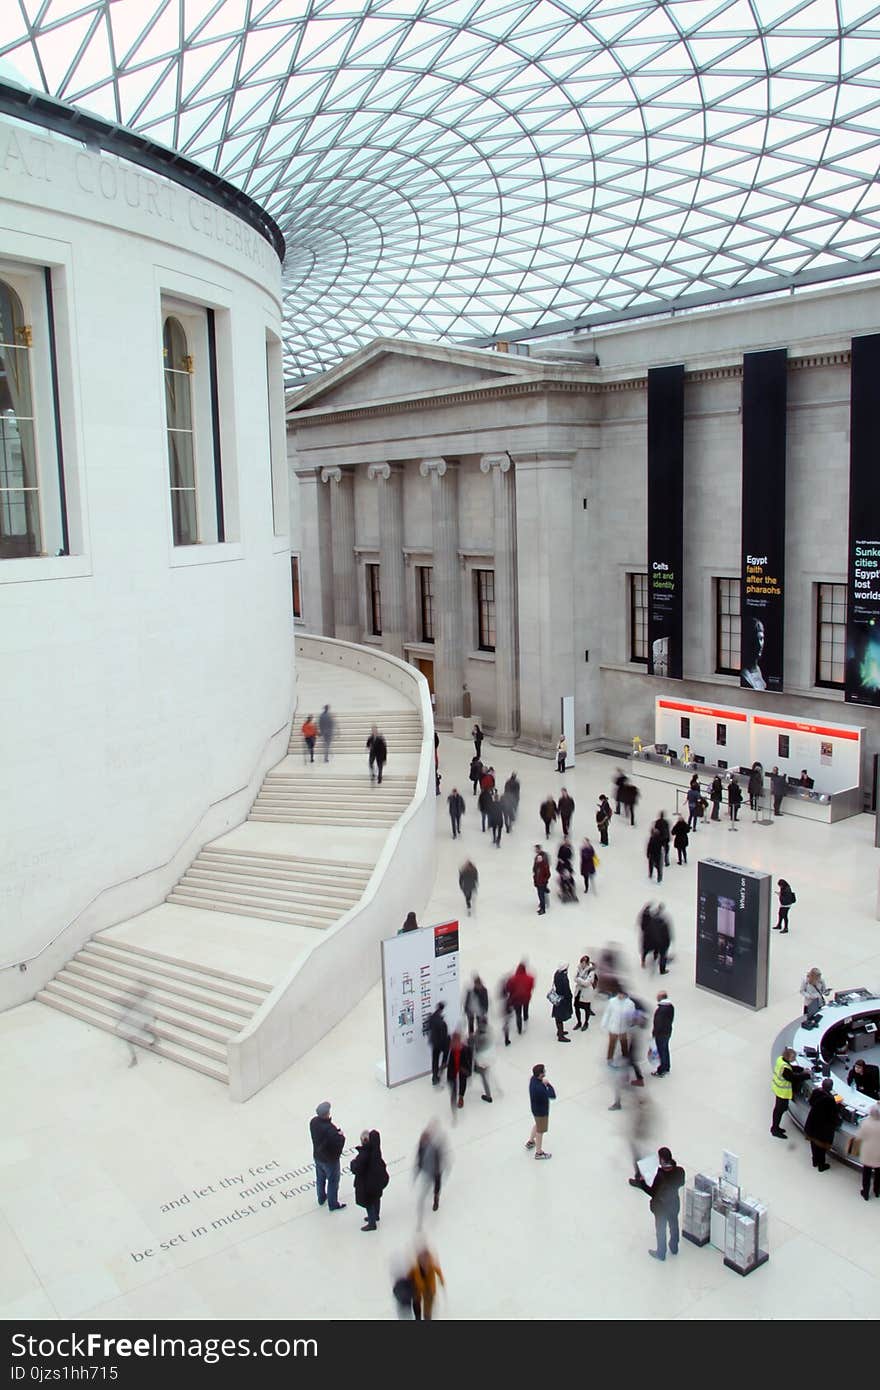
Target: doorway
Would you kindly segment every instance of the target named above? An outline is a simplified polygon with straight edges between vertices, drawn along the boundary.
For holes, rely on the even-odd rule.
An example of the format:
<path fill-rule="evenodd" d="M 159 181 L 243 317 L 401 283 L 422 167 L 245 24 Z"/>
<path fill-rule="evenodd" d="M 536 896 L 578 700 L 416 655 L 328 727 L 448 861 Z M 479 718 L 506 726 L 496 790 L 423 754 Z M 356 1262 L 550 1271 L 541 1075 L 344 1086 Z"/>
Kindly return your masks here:
<path fill-rule="evenodd" d="M 434 662 L 432 658 L 427 658 L 417 657 L 415 661 L 416 666 L 426 679 L 432 699 L 432 705 L 434 702 L 435 689 L 434 686 Z"/>

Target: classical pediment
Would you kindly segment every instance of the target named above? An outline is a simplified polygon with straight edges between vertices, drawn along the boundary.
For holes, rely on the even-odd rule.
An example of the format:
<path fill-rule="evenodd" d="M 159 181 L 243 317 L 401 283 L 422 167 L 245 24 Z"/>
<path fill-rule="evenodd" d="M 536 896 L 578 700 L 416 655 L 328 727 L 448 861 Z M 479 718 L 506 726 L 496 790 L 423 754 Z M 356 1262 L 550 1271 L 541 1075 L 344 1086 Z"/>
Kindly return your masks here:
<path fill-rule="evenodd" d="M 492 351 L 446 349 L 433 345 L 378 339 L 288 397 L 287 404 L 288 417 L 307 411 L 349 408 L 458 389 L 485 386 L 535 375 L 535 368 L 527 359 Z"/>

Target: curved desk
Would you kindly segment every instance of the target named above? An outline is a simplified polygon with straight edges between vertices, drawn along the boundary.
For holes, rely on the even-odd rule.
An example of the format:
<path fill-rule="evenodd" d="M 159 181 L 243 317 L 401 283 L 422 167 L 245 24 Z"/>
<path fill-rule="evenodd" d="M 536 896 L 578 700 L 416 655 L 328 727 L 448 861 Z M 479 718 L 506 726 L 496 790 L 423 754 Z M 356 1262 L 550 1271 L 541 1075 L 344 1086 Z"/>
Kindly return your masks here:
<path fill-rule="evenodd" d="M 839 991 L 842 1001 L 824 1006 L 820 1012 L 818 1026 L 810 1029 L 803 1028 L 803 1019 L 793 1022 L 780 1032 L 774 1043 L 771 1067 L 785 1046 L 794 1048 L 797 1054 L 796 1063 L 807 1070 L 808 1074 L 796 1088 L 788 1110 L 796 1124 L 802 1131 L 809 1109 L 809 1097 L 815 1086 L 820 1084 L 826 1073 L 817 1066 L 821 1062 L 828 1066 L 835 1085 L 834 1092 L 845 1108 L 845 1118 L 835 1135 L 832 1152 L 836 1158 L 852 1167 L 861 1168 L 859 1158 L 848 1151 L 853 1138 L 858 1137 L 860 1120 L 878 1102 L 847 1084 L 846 1078 L 856 1059 L 880 1066 L 880 997 L 867 990 Z M 854 1038 L 869 1041 L 871 1046 L 853 1048 L 850 1041 Z M 875 1024 L 876 1032 L 865 1032 L 865 1024 Z M 805 1052 L 806 1048 L 815 1049 L 819 1056 L 813 1057 Z"/>

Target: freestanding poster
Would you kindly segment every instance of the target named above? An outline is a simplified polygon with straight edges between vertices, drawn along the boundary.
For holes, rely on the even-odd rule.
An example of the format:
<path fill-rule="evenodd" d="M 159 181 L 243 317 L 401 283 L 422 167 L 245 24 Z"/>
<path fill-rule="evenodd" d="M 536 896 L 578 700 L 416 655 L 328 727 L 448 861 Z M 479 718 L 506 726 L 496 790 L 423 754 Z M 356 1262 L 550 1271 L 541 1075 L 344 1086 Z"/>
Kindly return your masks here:
<path fill-rule="evenodd" d="M 386 1084 L 391 1087 L 429 1073 L 431 1065 L 431 1048 L 423 1026 L 441 999 L 445 1002 L 450 1031 L 456 1026 L 461 1006 L 459 980 L 459 922 L 455 920 L 401 934 L 381 942 L 385 1040 Z"/>
<path fill-rule="evenodd" d="M 647 453 L 648 581 L 648 670 L 650 674 L 682 679 L 683 538 L 684 365 L 648 369 Z"/>
<path fill-rule="evenodd" d="M 877 400 L 880 393 L 880 334 L 853 338 L 851 358 L 850 493 L 846 670 L 845 674 L 845 700 L 852 703 L 880 706 L 880 483 L 877 448 Z"/>
<path fill-rule="evenodd" d="M 766 1008 L 768 992 L 771 876 L 767 873 L 713 859 L 705 859 L 698 862 L 696 963 L 695 982 L 697 986 L 754 1009 Z"/>
<path fill-rule="evenodd" d="M 787 358 L 786 349 L 745 354 L 743 364 L 742 408 L 741 659 L 740 687 L 781 693 L 783 683 Z"/>

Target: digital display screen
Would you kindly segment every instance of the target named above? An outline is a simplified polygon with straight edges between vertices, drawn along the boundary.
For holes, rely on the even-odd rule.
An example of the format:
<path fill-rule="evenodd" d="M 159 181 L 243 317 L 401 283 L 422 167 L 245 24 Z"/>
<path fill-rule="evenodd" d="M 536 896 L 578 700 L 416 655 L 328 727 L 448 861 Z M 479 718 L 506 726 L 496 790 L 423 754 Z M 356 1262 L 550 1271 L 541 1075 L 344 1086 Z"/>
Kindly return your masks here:
<path fill-rule="evenodd" d="M 751 1007 L 762 1007 L 766 1002 L 766 968 L 760 969 L 762 954 L 766 957 L 769 920 L 769 884 L 761 894 L 762 880 L 768 880 L 768 875 L 755 875 L 752 871 L 712 860 L 702 860 L 698 867 L 696 984 Z M 761 930 L 761 916 L 768 918 Z"/>

